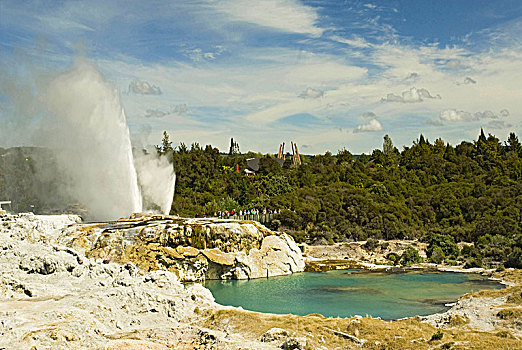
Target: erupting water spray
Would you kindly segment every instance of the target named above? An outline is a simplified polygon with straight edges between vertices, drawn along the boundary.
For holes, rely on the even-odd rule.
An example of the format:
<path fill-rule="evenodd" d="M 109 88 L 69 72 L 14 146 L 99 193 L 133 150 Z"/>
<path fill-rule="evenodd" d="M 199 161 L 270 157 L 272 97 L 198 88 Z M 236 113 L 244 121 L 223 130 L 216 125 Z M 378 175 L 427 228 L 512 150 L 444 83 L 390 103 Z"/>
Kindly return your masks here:
<path fill-rule="evenodd" d="M 124 217 L 143 210 L 142 191 L 145 195 L 150 208 L 152 203 L 165 214 L 169 213 L 173 195 L 175 177 L 173 167 L 164 159 L 159 159 L 154 155 L 137 159 L 140 169 L 136 171 L 126 118 L 117 92 L 90 63 L 80 62 L 72 70 L 62 74 L 52 81 L 45 95 L 45 99 L 53 125 L 47 138 L 47 145 L 55 150 L 58 163 L 68 178 L 70 195 L 88 208 L 91 217 L 104 220 Z"/>

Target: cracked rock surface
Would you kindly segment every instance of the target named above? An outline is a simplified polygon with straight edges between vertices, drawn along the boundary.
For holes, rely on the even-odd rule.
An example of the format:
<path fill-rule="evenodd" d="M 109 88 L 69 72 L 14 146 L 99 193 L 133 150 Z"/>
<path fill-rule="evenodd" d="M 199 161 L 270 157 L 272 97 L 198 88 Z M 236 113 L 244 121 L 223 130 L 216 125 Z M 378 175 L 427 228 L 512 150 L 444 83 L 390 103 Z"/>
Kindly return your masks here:
<path fill-rule="evenodd" d="M 56 243 L 58 238 L 67 227 L 79 221 L 79 217 L 69 216 L 41 217 L 33 215 L 3 215 L 0 219 L 0 348 L 13 349 L 186 349 L 236 349 L 241 346 L 270 350 L 274 347 L 254 339 L 244 339 L 241 335 L 215 331 L 198 326 L 202 311 L 219 307 L 214 301 L 210 292 L 199 284 L 185 287 L 173 272 L 161 270 L 151 271 L 144 274 L 133 264 L 104 263 L 100 260 L 86 257 L 75 249 Z"/>

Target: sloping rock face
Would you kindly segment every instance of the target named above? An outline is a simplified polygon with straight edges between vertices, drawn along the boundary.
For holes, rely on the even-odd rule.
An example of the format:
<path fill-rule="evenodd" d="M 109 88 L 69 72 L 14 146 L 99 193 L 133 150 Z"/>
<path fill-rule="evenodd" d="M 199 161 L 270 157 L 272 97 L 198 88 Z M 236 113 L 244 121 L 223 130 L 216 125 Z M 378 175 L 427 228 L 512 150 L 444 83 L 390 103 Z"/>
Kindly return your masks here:
<path fill-rule="evenodd" d="M 365 241 L 338 243 L 331 245 L 306 245 L 304 248 L 304 255 L 311 260 L 317 259 L 324 260 L 339 260 L 348 259 L 361 262 L 384 264 L 388 264 L 389 262 L 386 257 L 391 253 L 400 256 L 408 247 L 412 247 L 419 251 L 421 257 L 426 258 L 426 250 L 427 244 L 417 241 L 395 240 L 386 241 L 380 240 L 375 243 L 375 246 L 368 247 Z"/>
<path fill-rule="evenodd" d="M 3 216 L 0 225 L 0 349 L 236 349 L 240 347 L 266 349 L 274 348 L 255 340 L 244 339 L 241 335 L 208 330 L 197 325 L 204 312 L 217 307 L 210 292 L 199 284 L 184 288 L 175 274 L 168 271 L 152 271 L 144 274 L 132 263 L 121 265 L 88 258 L 74 249 L 51 242 L 59 239 L 62 226 L 74 222 L 76 218 L 44 219 L 33 216 Z"/>
<path fill-rule="evenodd" d="M 86 256 L 108 262 L 117 262 L 121 264 L 131 262 L 146 271 L 165 270 L 175 273 L 181 281 L 200 281 L 206 279 L 248 279 L 283 275 L 304 271 L 305 263 L 299 248 L 290 236 L 273 232 L 256 222 L 209 219 L 183 219 L 165 216 L 153 216 L 108 223 L 76 225 L 67 229 L 57 238 L 58 242 L 83 252 Z"/>

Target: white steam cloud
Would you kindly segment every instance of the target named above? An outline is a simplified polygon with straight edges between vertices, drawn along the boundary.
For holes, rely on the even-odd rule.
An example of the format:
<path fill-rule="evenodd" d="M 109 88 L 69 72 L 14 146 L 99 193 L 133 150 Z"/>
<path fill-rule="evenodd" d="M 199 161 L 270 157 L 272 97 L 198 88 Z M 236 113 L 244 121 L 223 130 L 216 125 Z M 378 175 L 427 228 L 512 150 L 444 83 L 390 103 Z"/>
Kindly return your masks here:
<path fill-rule="evenodd" d="M 173 196 L 175 175 L 172 166 L 164 159 L 159 159 L 152 154 L 135 162 L 139 165 L 139 172 L 136 171 L 126 118 L 120 102 L 119 94 L 92 65 L 81 61 L 70 71 L 63 73 L 50 83 L 44 98 L 49 112 L 45 122 L 53 126 L 46 131 L 46 145 L 54 150 L 60 170 L 67 176 L 69 186 L 68 191 L 72 197 L 88 209 L 89 214 L 92 218 L 104 220 L 124 217 L 143 210 L 142 192 L 150 208 L 152 203 L 168 214 Z M 149 179 L 155 178 L 155 184 Z"/>
<path fill-rule="evenodd" d="M 143 200 L 143 209 L 147 211 L 160 211 L 161 213 L 168 214 L 171 208 L 175 185 L 175 175 L 173 167 L 169 162 L 165 156 L 159 157 L 154 153 L 147 153 L 143 152 L 135 156 L 135 164 L 137 172 Z"/>

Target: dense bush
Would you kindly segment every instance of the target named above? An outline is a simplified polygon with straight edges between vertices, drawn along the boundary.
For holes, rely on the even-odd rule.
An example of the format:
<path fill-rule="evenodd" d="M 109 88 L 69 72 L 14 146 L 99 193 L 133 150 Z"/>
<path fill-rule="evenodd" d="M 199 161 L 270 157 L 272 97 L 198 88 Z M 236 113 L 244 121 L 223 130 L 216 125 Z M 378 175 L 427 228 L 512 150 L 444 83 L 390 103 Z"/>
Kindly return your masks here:
<path fill-rule="evenodd" d="M 436 257 L 437 261 L 441 256 L 443 261 L 446 256 L 454 259 L 458 256 L 460 252 L 458 247 L 454 239 L 455 238 L 448 234 L 440 234 L 434 233 L 429 238 L 429 242 L 426 253 L 431 260 L 433 255 L 436 251 L 438 256 Z"/>
<path fill-rule="evenodd" d="M 445 257 L 445 255 L 441 247 L 437 246 L 436 246 L 431 250 L 431 254 L 429 257 L 430 262 L 437 263 L 435 264 L 440 264 L 444 261 Z"/>
<path fill-rule="evenodd" d="M 505 265 L 507 267 L 519 268 L 522 268 L 522 249 L 519 247 L 515 247 L 513 251 L 511 252 L 507 258 L 507 262 L 506 260 Z"/>
<path fill-rule="evenodd" d="M 416 249 L 410 246 L 406 248 L 401 256 L 400 261 L 403 265 L 409 265 L 422 262 L 422 259 Z"/>

